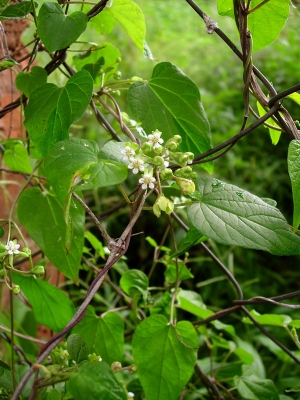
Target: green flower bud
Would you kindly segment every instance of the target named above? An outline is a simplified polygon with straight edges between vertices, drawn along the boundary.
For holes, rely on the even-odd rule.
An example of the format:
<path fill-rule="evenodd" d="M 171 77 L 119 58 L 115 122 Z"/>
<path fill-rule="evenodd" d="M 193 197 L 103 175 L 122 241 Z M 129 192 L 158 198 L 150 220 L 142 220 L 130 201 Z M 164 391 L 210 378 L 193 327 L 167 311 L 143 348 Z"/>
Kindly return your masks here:
<path fill-rule="evenodd" d="M 165 146 L 168 150 L 173 151 L 175 151 L 177 148 L 179 144 L 175 141 L 174 140 L 171 140 L 167 141 L 167 142 Z"/>
<path fill-rule="evenodd" d="M 1 269 L 0 272 L 0 277 L 3 277 L 7 275 L 7 271 L 5 269 Z"/>
<path fill-rule="evenodd" d="M 188 158 L 187 154 L 183 153 L 184 154 L 181 154 L 178 158 L 179 163 L 182 164 L 186 164 L 188 160 Z"/>
<path fill-rule="evenodd" d="M 165 168 L 164 170 L 160 172 L 160 176 L 161 180 L 171 180 L 173 177 L 173 171 L 169 168 Z"/>
<path fill-rule="evenodd" d="M 121 94 L 120 90 L 114 90 L 110 93 L 112 93 L 117 96 L 120 96 Z"/>
<path fill-rule="evenodd" d="M 120 63 L 122 60 L 119 56 L 116 60 L 117 63 Z"/>
<path fill-rule="evenodd" d="M 194 182 L 188 179 L 182 178 L 175 178 L 176 182 L 178 185 L 182 194 L 184 195 L 188 195 L 194 193 L 195 189 L 195 185 Z"/>
<path fill-rule="evenodd" d="M 113 373 L 120 372 L 118 371 L 122 370 L 122 364 L 119 362 L 113 362 L 111 366 L 111 369 Z"/>
<path fill-rule="evenodd" d="M 177 143 L 180 144 L 182 141 L 182 137 L 179 135 L 174 135 L 172 139 L 173 140 Z"/>
<path fill-rule="evenodd" d="M 31 254 L 31 250 L 29 248 L 25 247 L 22 249 L 22 253 L 25 253 L 28 258 Z"/>
<path fill-rule="evenodd" d="M 191 152 L 186 152 L 185 154 L 188 158 L 188 164 L 192 163 L 194 159 L 194 154 Z"/>
<path fill-rule="evenodd" d="M 45 274 L 45 269 L 43 265 L 36 265 L 31 271 L 32 274 L 37 276 L 41 276 Z"/>
<path fill-rule="evenodd" d="M 19 285 L 14 285 L 12 289 L 12 292 L 17 295 L 21 290 Z"/>
<path fill-rule="evenodd" d="M 163 211 L 167 213 L 165 214 L 171 214 L 174 210 L 174 203 L 163 195 L 164 194 L 159 194 L 157 198 L 153 207 L 153 211 L 156 216 L 158 217 L 162 214 L 159 212 Z"/>
<path fill-rule="evenodd" d="M 155 156 L 153 160 L 155 166 L 158 167 L 162 166 L 164 163 L 164 159 L 160 156 Z"/>
<path fill-rule="evenodd" d="M 97 355 L 94 353 L 93 354 L 89 354 L 88 357 L 90 361 L 99 362 L 103 361 L 102 360 L 101 356 Z"/>
<path fill-rule="evenodd" d="M 179 177 L 188 178 L 190 178 L 190 174 L 192 173 L 192 168 L 188 166 L 186 166 L 181 168 L 177 170 L 176 170 L 174 174 Z"/>
<path fill-rule="evenodd" d="M 144 154 L 148 155 L 153 154 L 153 146 L 147 142 L 146 142 L 141 145 L 141 150 L 142 150 Z"/>
<path fill-rule="evenodd" d="M 135 82 L 136 81 L 145 81 L 141 78 L 136 76 L 133 76 L 131 79 L 131 81 Z"/>
<path fill-rule="evenodd" d="M 197 179 L 197 173 L 195 172 L 191 172 L 190 177 L 192 179 Z"/>

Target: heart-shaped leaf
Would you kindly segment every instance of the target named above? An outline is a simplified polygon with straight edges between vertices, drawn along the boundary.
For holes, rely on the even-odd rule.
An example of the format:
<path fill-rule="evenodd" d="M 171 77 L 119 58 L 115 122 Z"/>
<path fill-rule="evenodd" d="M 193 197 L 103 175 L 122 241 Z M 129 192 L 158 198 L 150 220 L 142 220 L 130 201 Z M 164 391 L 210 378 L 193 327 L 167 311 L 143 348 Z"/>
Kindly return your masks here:
<path fill-rule="evenodd" d="M 39 13 L 37 27 L 37 33 L 49 52 L 66 48 L 76 41 L 82 33 L 86 30 L 88 19 L 87 15 L 80 11 L 75 12 L 69 15 L 66 15 L 59 4 L 47 2 L 42 5 Z"/>
<path fill-rule="evenodd" d="M 182 136 L 182 142 L 179 148 L 182 151 L 189 151 L 197 155 L 211 149 L 209 124 L 202 104 L 199 90 L 195 83 L 176 66 L 168 62 L 157 64 L 153 71 L 152 78 L 146 82 L 137 81 L 130 86 L 128 94 L 129 103 L 133 113 L 141 121 L 144 128 L 148 134 L 157 129 L 162 132 L 163 139 L 168 140 L 176 134 Z M 212 163 L 206 163 L 203 167 L 212 173 Z"/>
<path fill-rule="evenodd" d="M 25 125 L 31 139 L 42 156 L 45 156 L 53 144 L 68 138 L 70 125 L 82 117 L 91 99 L 93 88 L 93 80 L 90 74 L 86 71 L 82 70 L 71 77 L 64 88 L 60 88 L 53 84 L 49 83 L 44 84 L 32 92 L 29 103 L 25 110 Z"/>
<path fill-rule="evenodd" d="M 14 272 L 13 277 L 13 282 L 19 285 L 32 306 L 35 317 L 37 322 L 44 325 L 57 332 L 64 328 L 74 315 L 74 305 L 64 292 L 63 292 L 54 286 L 43 280 L 37 279 L 33 277 L 26 277 Z"/>
<path fill-rule="evenodd" d="M 34 66 L 29 73 L 21 72 L 17 75 L 16 80 L 15 82 L 18 89 L 23 92 L 29 98 L 31 93 L 37 88 L 38 88 L 47 82 L 47 73 L 45 69 L 38 66 Z"/>
<path fill-rule="evenodd" d="M 154 315 L 145 319 L 137 328 L 133 336 L 132 349 L 135 364 L 138 366 L 139 377 L 145 393 L 146 400 L 155 400 L 159 399 L 170 400 L 178 399 L 180 393 L 191 377 L 197 357 L 197 351 L 198 339 L 194 328 L 190 322 L 186 321 L 181 321 L 175 326 L 169 324 L 166 318 L 162 315 Z"/>
<path fill-rule="evenodd" d="M 18 203 L 18 216 L 21 223 L 26 229 L 32 238 L 58 270 L 71 279 L 77 279 L 83 247 L 84 233 L 84 210 L 78 203 L 76 208 L 71 204 L 70 211 L 72 226 L 72 236 L 68 253 L 65 246 L 67 239 L 68 231 L 68 227 L 65 221 L 63 208 L 57 198 L 50 194 L 46 194 L 35 188 L 30 188 L 23 192 Z"/>
<path fill-rule="evenodd" d="M 124 323 L 122 319 L 118 314 L 111 312 L 107 313 L 104 317 L 100 318 L 96 315 L 93 308 L 89 305 L 85 316 L 81 322 L 71 331 L 81 336 L 89 345 L 92 351 L 99 355 L 106 362 L 110 364 L 115 361 L 121 361 L 123 357 L 124 336 L 123 338 L 124 330 Z"/>
<path fill-rule="evenodd" d="M 16 144 L 13 149 L 8 149 L 5 151 L 3 159 L 7 166 L 13 171 L 21 172 L 29 174 L 32 172 L 32 168 L 29 160 L 27 151 L 24 146 L 20 144 Z"/>
<path fill-rule="evenodd" d="M 267 251 L 273 254 L 282 255 L 293 255 L 300 254 L 300 237 L 293 233 L 288 223 L 278 209 L 268 204 L 258 197 L 237 187 L 217 180 L 210 177 L 202 177 L 197 183 L 199 192 L 202 197 L 200 201 L 188 207 L 188 217 L 191 224 L 202 234 L 209 237 L 219 243 Z"/>

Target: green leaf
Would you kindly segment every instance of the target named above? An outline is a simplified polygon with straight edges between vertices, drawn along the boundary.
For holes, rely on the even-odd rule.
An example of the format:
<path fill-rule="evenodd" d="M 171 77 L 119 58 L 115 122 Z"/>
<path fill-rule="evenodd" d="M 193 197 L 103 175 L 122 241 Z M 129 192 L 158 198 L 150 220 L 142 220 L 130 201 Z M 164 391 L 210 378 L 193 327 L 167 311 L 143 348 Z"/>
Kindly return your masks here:
<path fill-rule="evenodd" d="M 110 140 L 103 146 L 98 154 L 99 159 L 115 161 L 122 163 L 127 166 L 127 162 L 124 161 L 124 156 L 121 152 L 125 147 L 124 142 L 117 142 Z"/>
<path fill-rule="evenodd" d="M 210 177 L 203 177 L 196 182 L 202 197 L 199 203 L 192 204 L 188 209 L 188 218 L 190 222 L 201 234 L 209 237 L 219 243 L 230 245 L 235 245 L 247 248 L 257 249 L 268 251 L 273 254 L 282 255 L 292 255 L 300 254 L 300 237 L 293 233 L 285 219 L 278 209 L 266 203 L 256 196 L 237 187 L 217 180 Z"/>
<path fill-rule="evenodd" d="M 82 362 L 83 361 L 88 360 L 88 356 L 91 352 L 88 345 L 87 344 L 80 335 L 76 334 L 73 334 L 68 337 L 67 344 L 67 350 L 71 358 L 78 364 Z"/>
<path fill-rule="evenodd" d="M 62 141 L 55 144 L 48 153 L 44 161 L 44 168 L 45 174 L 59 199 L 63 205 L 71 189 L 74 190 L 76 186 L 84 181 L 84 177 L 91 164 L 95 164 L 98 160 L 97 156 L 98 150 L 98 146 L 95 142 L 82 139 L 74 138 Z"/>
<path fill-rule="evenodd" d="M 108 42 L 106 42 L 100 46 L 91 46 L 89 50 L 84 53 L 74 56 L 73 59 L 75 66 L 78 71 L 88 67 L 89 70 L 92 65 L 96 65 L 93 68 L 95 73 L 96 66 L 100 63 L 100 60 L 104 59 L 104 64 L 102 65 L 101 70 L 106 72 L 104 82 L 105 82 L 111 74 L 115 73 L 118 69 L 118 59 L 122 56 L 119 50 Z M 101 78 L 100 74 L 98 80 L 92 75 L 95 80 L 95 84 L 99 83 Z"/>
<path fill-rule="evenodd" d="M 97 251 L 97 253 L 101 258 L 105 259 L 105 255 L 104 250 L 102 243 L 98 240 L 98 238 L 89 231 L 86 231 L 85 234 L 85 238 L 89 241 L 93 248 L 93 249 Z"/>
<path fill-rule="evenodd" d="M 155 66 L 151 79 L 146 82 L 137 81 L 130 86 L 128 93 L 129 104 L 134 115 L 141 121 L 144 128 L 148 134 L 157 129 L 162 132 L 162 139 L 167 140 L 176 134 L 182 136 L 182 142 L 178 150 L 192 152 L 197 155 L 206 151 L 211 148 L 209 124 L 202 104 L 199 89 L 181 70 L 174 65 L 168 62 L 164 62 Z M 210 172 L 212 172 L 212 163 L 206 163 L 202 166 Z"/>
<path fill-rule="evenodd" d="M 244 348 L 238 347 L 239 348 L 235 348 L 234 352 L 237 357 L 241 360 L 243 364 L 249 365 L 253 363 L 254 361 L 254 359 L 253 355 L 246 351 Z"/>
<path fill-rule="evenodd" d="M 88 19 L 87 15 L 83 12 L 79 11 L 66 15 L 59 4 L 55 3 L 46 2 L 41 7 L 38 18 L 37 29 L 37 33 L 49 52 L 66 48 L 76 41 L 82 33 L 86 30 Z"/>
<path fill-rule="evenodd" d="M 170 325 L 165 317 L 161 315 L 154 315 L 147 318 L 137 327 L 133 337 L 132 346 L 134 361 L 138 368 L 139 377 L 145 393 L 146 400 L 155 400 L 159 399 L 168 400 L 173 400 L 179 397 L 180 393 L 191 377 L 197 357 L 197 350 L 194 348 L 199 345 L 197 335 L 191 323 L 187 321 L 180 321 L 176 326 Z"/>
<path fill-rule="evenodd" d="M 108 10 L 122 26 L 138 48 L 143 51 L 144 47 L 144 43 L 146 31 L 146 26 L 144 16 L 142 11 L 136 3 L 131 0 L 114 0 L 111 7 L 107 7 Z"/>
<path fill-rule="evenodd" d="M 53 389 L 51 390 L 46 392 L 47 398 L 46 396 L 46 400 L 61 400 L 61 394 L 57 389 Z M 44 400 L 44 397 L 43 398 Z"/>
<path fill-rule="evenodd" d="M 295 103 L 296 101 L 296 104 L 300 105 L 300 94 L 296 92 L 295 92 L 291 94 L 286 97 L 289 98 L 293 100 Z"/>
<path fill-rule="evenodd" d="M 26 229 L 32 238 L 57 269 L 69 278 L 75 280 L 78 276 L 78 272 L 81 260 L 84 236 L 84 209 L 75 201 L 71 205 L 71 215 L 73 232 L 70 249 L 67 254 L 65 245 L 67 232 L 67 227 L 65 222 L 63 209 L 60 203 L 56 197 L 50 194 L 46 194 L 35 188 L 30 188 L 23 192 L 19 200 L 18 207 L 18 216 L 21 223 Z"/>
<path fill-rule="evenodd" d="M 4 230 L 2 226 L 0 226 L 0 237 L 1 239 L 4 235 Z"/>
<path fill-rule="evenodd" d="M 90 25 L 94 27 L 99 34 L 109 33 L 114 29 L 116 20 L 112 13 L 110 12 L 108 7 L 105 7 L 101 12 L 92 18 L 89 22 Z"/>
<path fill-rule="evenodd" d="M 69 390 L 75 400 L 89 399 L 90 400 L 126 400 L 127 397 L 122 387 L 115 377 L 111 370 L 109 365 L 103 362 L 93 362 L 85 361 L 79 365 L 79 371 L 71 377 L 68 387 Z"/>
<path fill-rule="evenodd" d="M 14 60 L 11 59 L 7 59 L 7 60 L 0 62 L 0 71 L 5 70 L 5 69 L 10 68 L 16 65 L 19 65 L 19 63 Z"/>
<path fill-rule="evenodd" d="M 261 315 L 254 310 L 251 310 L 251 315 L 262 325 L 278 326 L 285 327 L 289 325 L 292 320 L 289 316 L 285 315 L 269 314 L 265 314 Z M 244 317 L 242 321 L 245 323 L 249 324 L 253 324 L 253 322 L 248 318 L 250 317 Z"/>
<path fill-rule="evenodd" d="M 165 276 L 169 281 L 174 282 L 178 279 L 181 281 L 187 279 L 193 278 L 194 276 L 187 267 L 184 262 L 180 261 L 169 261 L 169 260 L 165 262 L 166 266 Z M 178 277 L 177 274 L 177 269 L 178 271 Z"/>
<path fill-rule="evenodd" d="M 245 374 L 239 378 L 238 376 L 234 377 L 234 383 L 237 389 L 240 394 L 244 399 L 259 400 L 280 400 L 277 390 L 272 380 L 266 379 L 262 379 L 250 372 L 249 374 Z"/>
<path fill-rule="evenodd" d="M 262 49 L 272 43 L 277 38 L 284 26 L 289 14 L 289 10 L 290 0 L 273 0 L 267 2 L 261 7 L 252 12 L 248 16 L 248 28 L 252 34 L 253 46 L 253 51 L 257 51 Z M 234 18 L 234 13 L 233 0 L 218 0 L 218 11 L 220 15 L 225 15 Z M 252 0 L 250 11 L 263 2 L 262 0 Z"/>
<path fill-rule="evenodd" d="M 37 4 L 30 1 L 22 1 L 21 3 L 13 4 L 10 5 L 3 10 L 0 15 L 0 21 L 3 20 L 10 20 L 19 19 L 23 18 L 33 10 L 32 6 L 34 5 L 36 8 Z"/>
<path fill-rule="evenodd" d="M 55 332 L 59 332 L 64 328 L 74 315 L 74 305 L 65 293 L 43 280 L 37 279 L 33 277 L 26 277 L 17 273 L 13 273 L 13 282 L 19 285 L 22 291 L 32 306 L 33 312 L 37 322 L 48 327 Z"/>
<path fill-rule="evenodd" d="M 32 168 L 29 159 L 28 154 L 26 149 L 23 145 L 19 144 L 16 144 L 13 149 L 7 149 L 4 154 L 3 158 L 6 165 L 13 171 L 29 174 L 32 172 Z"/>
<path fill-rule="evenodd" d="M 90 75 L 87 71 L 80 71 L 71 77 L 64 88 L 59 88 L 55 85 L 50 83 L 46 83 L 33 91 L 28 105 L 25 110 L 25 116 L 26 118 L 24 123 L 31 139 L 39 152 L 44 157 L 54 143 L 68 138 L 69 134 L 69 126 L 82 117 L 91 99 L 93 88 L 93 81 Z"/>
<path fill-rule="evenodd" d="M 0 14 L 2 11 L 6 6 L 9 2 L 11 0 L 0 0 Z"/>
<path fill-rule="evenodd" d="M 207 237 L 200 234 L 199 235 L 199 231 L 195 228 L 191 227 L 187 233 L 183 240 L 178 247 L 177 252 L 174 253 L 169 257 L 174 258 L 180 256 L 181 254 L 186 252 L 193 246 L 206 240 L 207 240 Z"/>
<path fill-rule="evenodd" d="M 89 345 L 92 351 L 99 355 L 103 360 L 109 364 L 115 361 L 122 361 L 123 356 L 124 334 L 124 324 L 122 319 L 118 314 L 111 312 L 108 313 L 102 318 L 97 317 L 92 307 L 88 307 L 87 312 L 84 318 L 71 332 L 81 336 Z"/>
<path fill-rule="evenodd" d="M 34 66 L 29 73 L 21 72 L 17 75 L 15 83 L 16 83 L 17 88 L 21 91 L 29 98 L 32 92 L 47 82 L 47 73 L 45 69 L 38 66 Z"/>
<path fill-rule="evenodd" d="M 12 372 L 9 370 L 5 369 L 2 375 L 0 375 L 0 387 L 10 391 L 13 393 L 15 388 L 12 377 Z M 25 365 L 20 365 L 16 364 L 15 367 L 15 383 L 18 385 L 23 377 L 25 375 L 29 368 L 29 366 Z M 23 390 L 22 389 L 22 394 L 25 398 L 29 397 L 32 389 L 34 378 L 32 375 L 31 377 L 27 382 Z"/>
<path fill-rule="evenodd" d="M 149 284 L 149 280 L 147 276 L 142 271 L 133 269 L 128 271 L 123 274 L 120 280 L 120 285 L 123 291 L 130 296 L 133 296 L 134 292 L 138 290 L 142 292 L 147 290 Z"/>
<path fill-rule="evenodd" d="M 97 78 L 97 77 L 100 72 L 101 68 L 103 67 L 104 63 L 105 62 L 103 57 L 101 57 L 93 64 L 88 64 L 84 65 L 82 69 L 86 70 L 90 73 L 95 83 Z"/>
<path fill-rule="evenodd" d="M 186 311 L 193 314 L 202 319 L 204 319 L 208 317 L 214 313 L 210 310 L 207 310 L 205 305 L 200 295 L 197 293 L 193 291 L 187 290 L 183 290 L 181 289 L 178 293 L 177 297 L 177 301 L 178 301 L 177 307 Z"/>
<path fill-rule="evenodd" d="M 293 200 L 294 204 L 294 208 L 293 223 L 294 231 L 296 231 L 300 223 L 300 165 L 299 161 L 300 153 L 300 140 L 292 140 L 289 145 L 288 154 L 288 169 L 292 185 Z"/>
<path fill-rule="evenodd" d="M 269 132 L 271 139 L 273 145 L 276 145 L 279 141 L 281 135 L 281 131 L 276 130 L 265 126 L 269 131 Z M 264 116 L 266 113 L 265 109 L 263 108 L 259 102 L 257 102 L 257 106 L 259 114 L 260 117 Z M 272 120 L 272 118 L 270 118 L 265 121 L 265 122 L 277 128 L 281 128 L 277 125 L 275 121 Z"/>

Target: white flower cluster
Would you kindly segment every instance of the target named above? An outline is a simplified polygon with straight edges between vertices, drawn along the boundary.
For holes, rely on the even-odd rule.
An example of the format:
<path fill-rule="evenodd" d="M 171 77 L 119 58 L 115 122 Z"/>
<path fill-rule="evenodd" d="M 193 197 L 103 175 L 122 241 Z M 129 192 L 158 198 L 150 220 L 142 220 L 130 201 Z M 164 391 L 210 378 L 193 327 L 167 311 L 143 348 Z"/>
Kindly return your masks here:
<path fill-rule="evenodd" d="M 20 247 L 20 245 L 15 243 L 14 242 L 10 240 L 6 246 L 5 244 L 5 249 L 7 250 L 8 254 L 12 255 L 15 254 L 19 254 L 19 250 L 18 250 Z"/>

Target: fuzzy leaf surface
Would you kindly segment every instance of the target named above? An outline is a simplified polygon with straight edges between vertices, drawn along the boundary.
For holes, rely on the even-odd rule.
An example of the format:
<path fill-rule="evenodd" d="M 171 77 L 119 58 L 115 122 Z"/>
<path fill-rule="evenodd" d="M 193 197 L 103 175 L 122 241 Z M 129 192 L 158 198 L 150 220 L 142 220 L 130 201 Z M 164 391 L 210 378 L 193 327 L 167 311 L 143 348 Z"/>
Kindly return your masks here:
<path fill-rule="evenodd" d="M 203 177 L 197 181 L 198 189 L 202 197 L 200 201 L 188 207 L 188 218 L 191 224 L 202 234 L 222 244 L 239 246 L 247 248 L 262 250 L 278 255 L 295 255 L 300 254 L 300 237 L 293 233 L 289 225 L 283 216 L 277 208 L 268 204 L 258 197 L 235 186 L 230 184 L 226 184 L 210 177 Z"/>

